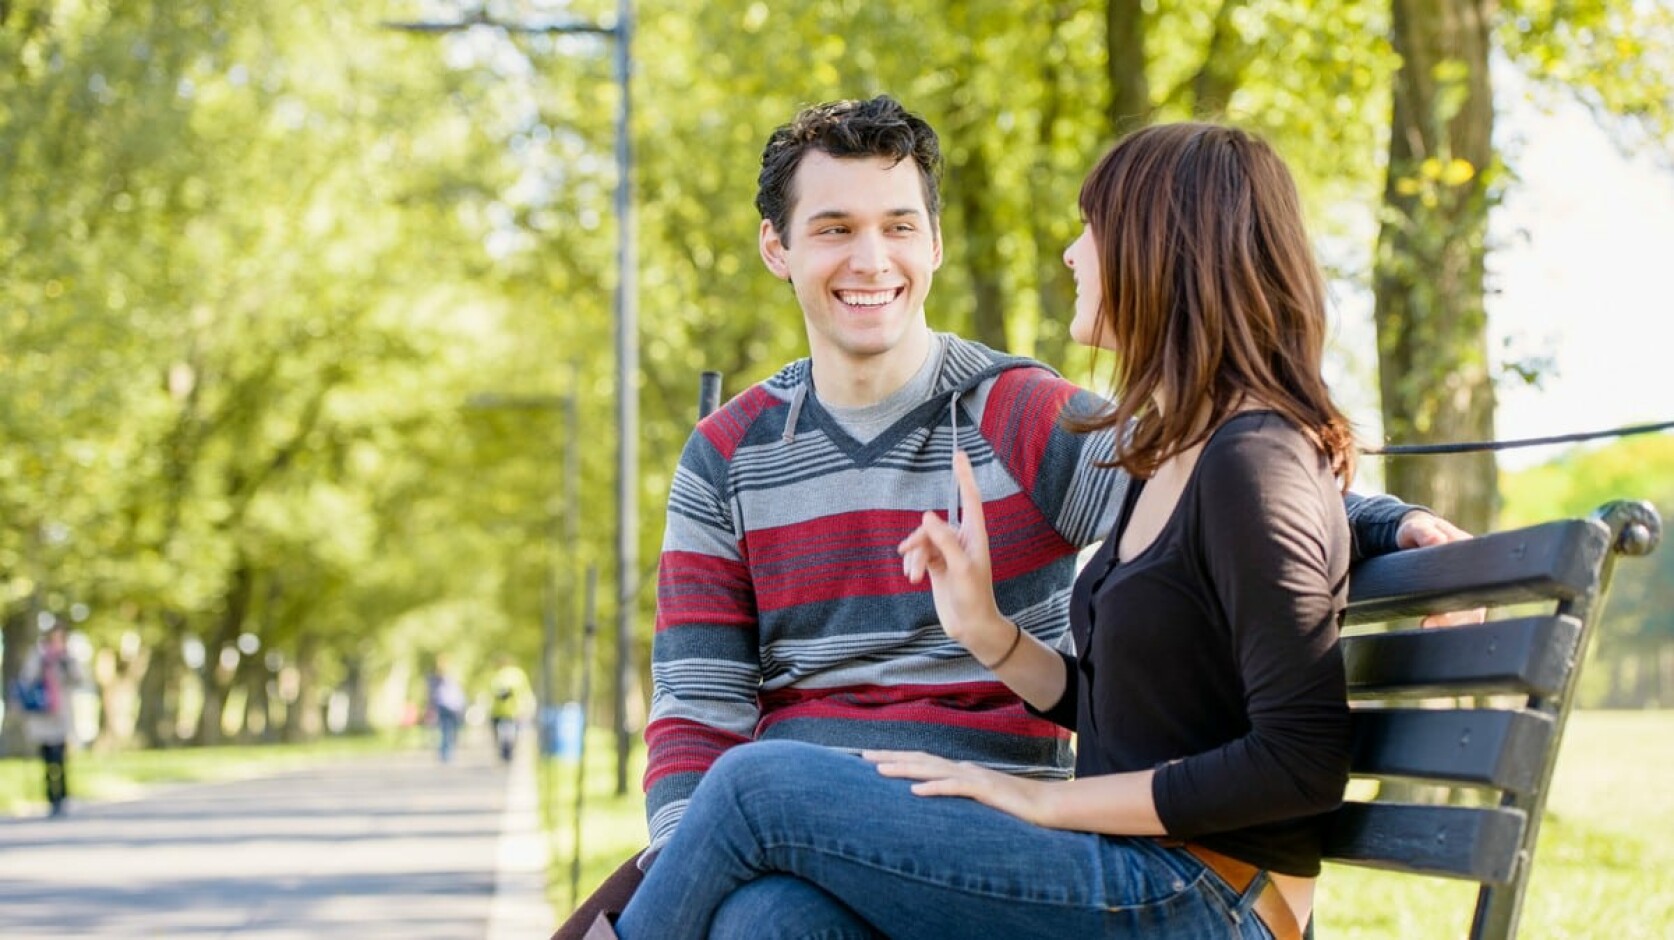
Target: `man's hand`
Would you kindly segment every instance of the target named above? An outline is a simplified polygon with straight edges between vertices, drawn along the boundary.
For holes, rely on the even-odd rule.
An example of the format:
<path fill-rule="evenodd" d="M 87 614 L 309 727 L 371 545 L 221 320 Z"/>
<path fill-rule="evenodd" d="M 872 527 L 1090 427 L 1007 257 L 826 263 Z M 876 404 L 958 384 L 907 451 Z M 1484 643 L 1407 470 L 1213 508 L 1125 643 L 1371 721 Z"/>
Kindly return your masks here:
<path fill-rule="evenodd" d="M 1423 548 L 1471 538 L 1470 534 L 1447 520 L 1423 510 L 1416 510 L 1403 517 L 1397 529 L 1397 546 L 1401 549 Z M 1422 627 L 1441 627 L 1480 623 L 1485 620 L 1486 612 L 1484 608 L 1471 609 L 1430 615 L 1421 622 Z"/>
<path fill-rule="evenodd" d="M 1468 539 L 1472 536 L 1447 520 L 1423 510 L 1414 510 L 1402 518 L 1397 531 L 1397 544 L 1400 549 L 1420 548 Z"/>

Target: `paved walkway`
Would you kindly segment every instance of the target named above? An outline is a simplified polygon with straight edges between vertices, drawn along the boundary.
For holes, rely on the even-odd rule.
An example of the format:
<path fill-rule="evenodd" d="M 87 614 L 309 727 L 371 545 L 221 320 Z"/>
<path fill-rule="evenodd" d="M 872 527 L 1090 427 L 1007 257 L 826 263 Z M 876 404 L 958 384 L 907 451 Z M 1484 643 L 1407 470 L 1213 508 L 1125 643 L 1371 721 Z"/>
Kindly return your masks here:
<path fill-rule="evenodd" d="M 0 936 L 10 940 L 77 937 L 237 937 L 257 940 L 355 938 L 490 938 L 546 938 L 554 924 L 543 897 L 545 839 L 538 833 L 531 740 L 512 769 L 499 766 L 486 749 L 465 752 L 445 767 L 426 752 L 345 761 L 257 780 L 168 788 L 130 802 L 77 805 L 62 819 L 0 819 Z"/>

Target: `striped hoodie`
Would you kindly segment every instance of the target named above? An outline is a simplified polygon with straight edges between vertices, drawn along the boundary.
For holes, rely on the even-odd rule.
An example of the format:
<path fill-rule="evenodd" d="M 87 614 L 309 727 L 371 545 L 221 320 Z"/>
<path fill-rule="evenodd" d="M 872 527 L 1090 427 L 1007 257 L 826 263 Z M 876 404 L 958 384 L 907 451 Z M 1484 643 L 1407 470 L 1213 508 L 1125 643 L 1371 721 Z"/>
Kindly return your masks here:
<path fill-rule="evenodd" d="M 809 360 L 794 362 L 703 420 L 687 444 L 672 482 L 659 576 L 646 785 L 652 848 L 667 841 L 701 775 L 727 748 L 752 739 L 785 738 L 847 748 L 922 749 L 1016 773 L 1065 777 L 1071 762 L 1066 732 L 1026 713 L 1020 700 L 941 631 L 928 586 L 908 583 L 895 548 L 928 509 L 945 512 L 955 493 L 950 461 L 955 442 L 970 455 L 983 493 L 1000 610 L 1050 645 L 1064 641 L 1076 552 L 1107 532 L 1127 477 L 1092 466 L 1112 453 L 1110 434 L 1072 435 L 1057 420 L 1067 407 L 1095 410 L 1102 402 L 1036 363 L 949 336 L 932 397 L 866 445 L 850 439 L 811 393 Z"/>
<path fill-rule="evenodd" d="M 895 548 L 928 509 L 944 513 L 956 494 L 950 463 L 955 445 L 969 454 L 985 501 L 997 601 L 1003 614 L 1051 646 L 1067 646 L 1067 607 L 1078 550 L 1105 537 L 1129 480 L 1123 471 L 1095 466 L 1113 456 L 1114 432 L 1072 435 L 1059 422 L 1062 415 L 1092 413 L 1105 403 L 1042 366 L 950 335 L 931 397 L 866 445 L 851 439 L 811 394 L 809 359 L 796 361 L 702 420 L 685 447 L 671 486 L 660 566 L 645 788 L 652 851 L 668 840 L 703 774 L 725 750 L 749 740 L 783 738 L 839 747 L 923 750 L 1017 774 L 1065 778 L 1072 764 L 1067 732 L 1027 712 L 1019 699 L 940 628 L 928 585 L 908 583 Z M 1392 548 L 1394 522 L 1407 507 L 1385 497 L 1379 521 Z"/>

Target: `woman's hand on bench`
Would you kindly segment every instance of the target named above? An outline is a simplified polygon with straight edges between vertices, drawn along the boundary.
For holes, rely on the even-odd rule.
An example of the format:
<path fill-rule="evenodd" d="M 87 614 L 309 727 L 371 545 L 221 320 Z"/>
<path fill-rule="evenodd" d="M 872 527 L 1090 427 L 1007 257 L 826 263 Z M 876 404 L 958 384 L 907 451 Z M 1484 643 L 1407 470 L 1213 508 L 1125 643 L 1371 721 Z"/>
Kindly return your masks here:
<path fill-rule="evenodd" d="M 1397 531 L 1397 544 L 1400 549 L 1422 548 L 1472 538 L 1472 535 L 1447 520 L 1427 511 L 1416 510 L 1403 517 Z M 1434 614 L 1421 620 L 1422 627 L 1444 627 L 1480 623 L 1485 620 L 1486 612 L 1484 608 Z"/>

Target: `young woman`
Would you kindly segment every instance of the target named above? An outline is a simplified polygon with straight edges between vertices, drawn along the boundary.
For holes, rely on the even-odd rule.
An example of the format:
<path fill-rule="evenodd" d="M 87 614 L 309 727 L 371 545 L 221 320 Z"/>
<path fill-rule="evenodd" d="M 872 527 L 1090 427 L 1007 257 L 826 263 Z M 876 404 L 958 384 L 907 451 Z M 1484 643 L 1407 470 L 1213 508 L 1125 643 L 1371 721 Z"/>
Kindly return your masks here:
<path fill-rule="evenodd" d="M 908 579 L 929 577 L 942 627 L 1035 710 L 1078 733 L 1075 780 L 1029 780 L 922 753 L 837 751 L 787 742 L 762 742 L 729 750 L 697 789 L 683 823 L 617 926 L 623 937 L 708 937 L 718 911 L 746 885 L 769 877 L 790 891 L 826 893 L 855 915 L 818 936 L 956 937 L 1296 937 L 1311 913 L 1324 813 L 1339 804 L 1348 769 L 1348 715 L 1337 629 L 1346 597 L 1350 544 L 1341 495 L 1352 475 L 1352 435 L 1320 378 L 1326 321 L 1323 279 L 1312 256 L 1291 175 L 1265 142 L 1236 129 L 1201 123 L 1148 127 L 1117 143 L 1085 180 L 1079 203 L 1086 228 L 1064 255 L 1079 285 L 1072 337 L 1116 354 L 1115 401 L 1106 413 L 1082 416 L 1079 429 L 1126 428 L 1115 462 L 1133 476 L 1114 529 L 1077 580 L 1069 611 L 1077 656 L 1050 648 L 998 612 L 991 573 L 1007 561 L 1006 519 L 985 520 L 980 490 L 993 462 L 956 455 L 962 525 L 928 514 L 900 546 Z M 768 915 L 750 935 L 783 936 Z"/>

